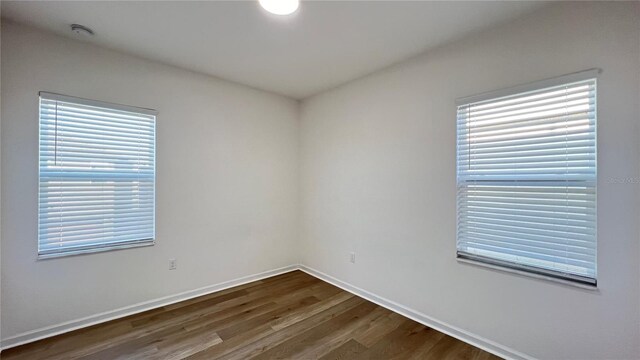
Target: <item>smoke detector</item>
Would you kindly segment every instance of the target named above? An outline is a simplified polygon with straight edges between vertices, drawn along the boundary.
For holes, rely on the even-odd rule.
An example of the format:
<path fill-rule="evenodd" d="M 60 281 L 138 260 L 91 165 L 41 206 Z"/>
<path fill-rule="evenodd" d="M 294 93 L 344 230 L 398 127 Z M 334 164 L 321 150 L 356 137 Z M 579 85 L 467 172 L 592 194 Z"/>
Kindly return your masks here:
<path fill-rule="evenodd" d="M 94 35 L 94 31 L 89 28 L 85 26 L 78 24 L 71 24 L 70 27 L 73 32 L 78 35 L 85 37 L 89 37 Z"/>

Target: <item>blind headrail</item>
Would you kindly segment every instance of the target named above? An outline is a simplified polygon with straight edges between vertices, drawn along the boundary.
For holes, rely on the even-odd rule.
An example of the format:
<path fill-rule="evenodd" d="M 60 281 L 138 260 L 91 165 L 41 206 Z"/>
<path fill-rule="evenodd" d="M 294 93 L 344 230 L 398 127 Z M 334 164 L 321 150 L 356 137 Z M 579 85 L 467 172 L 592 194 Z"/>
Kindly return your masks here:
<path fill-rule="evenodd" d="M 127 112 L 138 113 L 155 116 L 158 116 L 158 111 L 153 109 L 120 104 L 88 99 L 75 97 L 44 91 L 40 91 L 39 96 L 43 99 L 66 102 L 77 104 L 118 110 Z"/>
<path fill-rule="evenodd" d="M 582 81 L 589 79 L 596 78 L 603 71 L 598 68 L 594 68 L 586 70 L 551 78 L 502 89 L 483 93 L 471 96 L 456 99 L 456 106 L 482 102 L 482 101 L 505 97 L 512 95 L 525 93 L 534 90 Z"/>

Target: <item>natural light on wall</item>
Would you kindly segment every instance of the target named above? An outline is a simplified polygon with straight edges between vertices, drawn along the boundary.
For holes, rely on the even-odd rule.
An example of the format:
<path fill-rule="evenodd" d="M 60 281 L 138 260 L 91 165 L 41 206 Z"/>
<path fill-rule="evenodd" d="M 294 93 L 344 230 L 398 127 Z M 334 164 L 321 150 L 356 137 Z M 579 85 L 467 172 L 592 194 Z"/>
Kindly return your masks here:
<path fill-rule="evenodd" d="M 596 281 L 596 80 L 591 72 L 552 81 L 530 86 L 527 90 L 519 90 L 508 95 L 460 102 L 457 113 L 458 254 L 461 258 L 594 285 Z M 583 80 L 575 80 L 580 77 L 588 77 Z"/>

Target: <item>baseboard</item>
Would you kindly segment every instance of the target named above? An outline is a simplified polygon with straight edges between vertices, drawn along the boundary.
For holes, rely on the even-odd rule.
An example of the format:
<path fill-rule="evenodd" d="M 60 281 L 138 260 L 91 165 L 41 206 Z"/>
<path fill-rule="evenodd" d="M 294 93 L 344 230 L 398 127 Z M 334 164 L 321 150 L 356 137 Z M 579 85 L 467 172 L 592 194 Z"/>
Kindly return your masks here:
<path fill-rule="evenodd" d="M 4 339 L 0 343 L 0 349 L 6 349 L 75 330 L 142 312 L 159 307 L 168 305 L 229 288 L 296 270 L 298 270 L 298 266 L 294 265 L 271 270 L 200 288 L 132 305 L 86 317 L 26 332 Z"/>
<path fill-rule="evenodd" d="M 86 317 L 22 333 L 2 340 L 0 346 L 2 350 L 32 342 L 64 333 L 120 318 L 204 295 L 296 270 L 301 270 L 308 274 L 413 320 L 489 352 L 506 359 L 523 360 L 531 360 L 535 358 L 438 320 L 419 312 L 360 288 L 304 265 L 292 265 L 255 274 L 181 293 L 148 301 Z"/>
<path fill-rule="evenodd" d="M 435 319 L 420 312 L 406 307 L 402 305 L 335 278 L 322 272 L 301 264 L 299 269 L 310 275 L 320 279 L 365 299 L 413 320 L 434 329 L 477 347 L 491 353 L 506 359 L 523 360 L 533 360 L 535 358 L 487 339 L 481 337 L 464 330 Z"/>

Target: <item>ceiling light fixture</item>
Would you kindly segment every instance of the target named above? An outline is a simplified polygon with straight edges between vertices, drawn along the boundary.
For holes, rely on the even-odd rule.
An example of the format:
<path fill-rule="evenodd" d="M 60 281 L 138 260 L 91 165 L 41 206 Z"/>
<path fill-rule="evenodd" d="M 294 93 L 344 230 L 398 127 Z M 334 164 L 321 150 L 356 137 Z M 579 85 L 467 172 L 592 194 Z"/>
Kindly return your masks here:
<path fill-rule="evenodd" d="M 299 5 L 299 0 L 259 0 L 260 5 L 266 10 L 271 13 L 278 15 L 288 15 L 294 13 L 298 9 Z"/>

